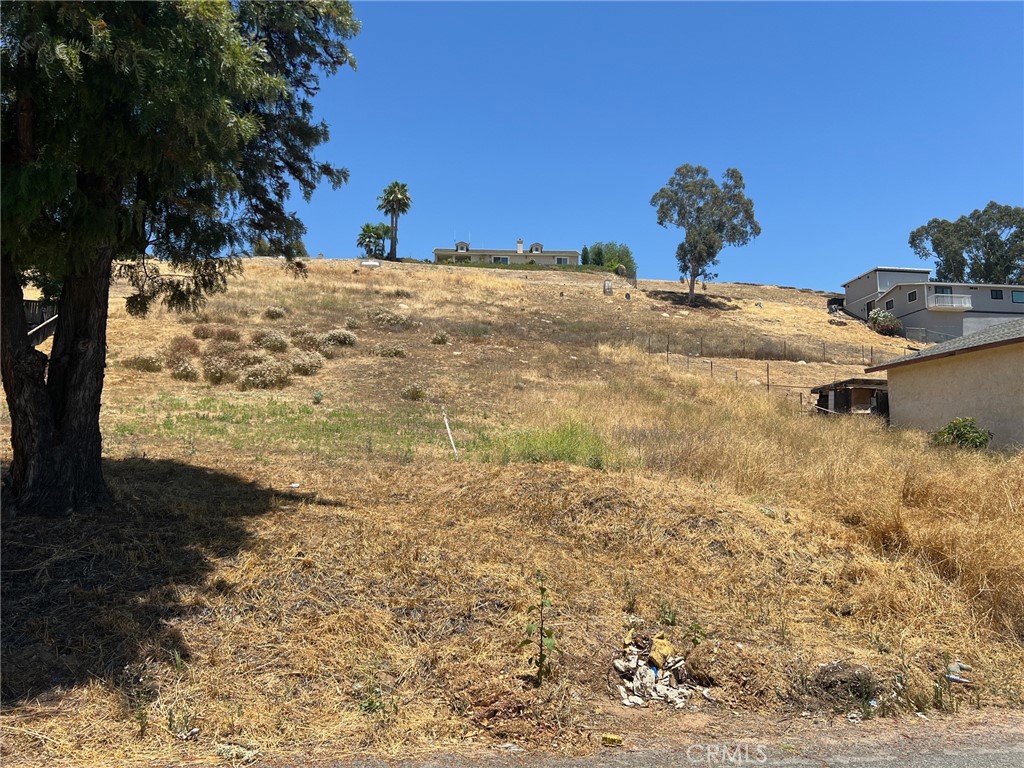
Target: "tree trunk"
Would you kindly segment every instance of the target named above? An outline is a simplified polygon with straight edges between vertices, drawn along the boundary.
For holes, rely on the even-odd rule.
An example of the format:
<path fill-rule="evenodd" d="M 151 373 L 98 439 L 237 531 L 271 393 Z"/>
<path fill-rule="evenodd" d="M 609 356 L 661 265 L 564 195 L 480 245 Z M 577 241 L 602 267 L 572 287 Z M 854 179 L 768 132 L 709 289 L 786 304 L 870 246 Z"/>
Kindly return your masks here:
<path fill-rule="evenodd" d="M 697 267 L 691 263 L 689 281 L 689 286 L 688 305 L 693 307 L 695 298 L 695 286 L 697 274 Z"/>
<path fill-rule="evenodd" d="M 23 513 L 57 517 L 83 507 L 109 504 L 110 497 L 101 469 L 102 447 L 99 418 L 106 352 L 106 326 L 113 250 L 108 248 L 83 270 L 66 278 L 59 303 L 57 323 L 49 366 L 46 356 L 28 344 L 22 292 L 13 263 L 2 257 L 2 307 L 0 311 L 0 349 L 4 389 L 10 414 L 13 461 L 3 484 L 4 507 Z"/>
<path fill-rule="evenodd" d="M 389 260 L 393 261 L 397 261 L 397 241 L 398 219 L 397 213 L 391 213 L 391 232 L 390 245 Z"/>

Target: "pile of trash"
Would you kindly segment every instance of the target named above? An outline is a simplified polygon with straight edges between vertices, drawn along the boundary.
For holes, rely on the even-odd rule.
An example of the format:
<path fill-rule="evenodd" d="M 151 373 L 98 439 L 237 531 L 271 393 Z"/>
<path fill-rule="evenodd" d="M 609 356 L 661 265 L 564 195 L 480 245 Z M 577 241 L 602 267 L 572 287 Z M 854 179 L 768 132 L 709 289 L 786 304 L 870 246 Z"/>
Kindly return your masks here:
<path fill-rule="evenodd" d="M 622 655 L 613 661 L 613 667 L 621 681 L 617 688 L 623 705 L 627 707 L 647 707 L 652 700 L 680 709 L 684 708 L 693 692 L 698 689 L 708 701 L 713 701 L 706 689 L 700 689 L 686 681 L 685 657 L 676 654 L 673 644 L 660 632 L 652 637 L 647 636 L 630 629 L 624 637 Z"/>

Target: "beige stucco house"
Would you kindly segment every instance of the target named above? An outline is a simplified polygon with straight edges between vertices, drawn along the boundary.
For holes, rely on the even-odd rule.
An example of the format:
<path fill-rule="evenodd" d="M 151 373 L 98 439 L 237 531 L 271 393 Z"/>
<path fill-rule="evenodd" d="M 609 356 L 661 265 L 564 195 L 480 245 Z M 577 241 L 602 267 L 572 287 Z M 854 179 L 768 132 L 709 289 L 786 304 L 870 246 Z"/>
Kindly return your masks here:
<path fill-rule="evenodd" d="M 934 431 L 942 428 L 955 418 L 974 417 L 980 427 L 992 432 L 992 448 L 1024 448 L 1024 318 L 1005 322 L 871 368 L 865 372 L 887 371 L 890 424 Z"/>
<path fill-rule="evenodd" d="M 437 248 L 433 250 L 436 263 L 452 262 L 457 263 L 473 262 L 495 264 L 526 264 L 532 262 L 538 265 L 555 266 L 577 266 L 580 262 L 580 253 L 576 251 L 559 250 L 553 251 L 545 251 L 543 245 L 538 242 L 532 243 L 528 248 L 524 248 L 524 241 L 518 238 L 516 249 L 473 249 L 467 241 L 458 241 L 453 249 Z"/>

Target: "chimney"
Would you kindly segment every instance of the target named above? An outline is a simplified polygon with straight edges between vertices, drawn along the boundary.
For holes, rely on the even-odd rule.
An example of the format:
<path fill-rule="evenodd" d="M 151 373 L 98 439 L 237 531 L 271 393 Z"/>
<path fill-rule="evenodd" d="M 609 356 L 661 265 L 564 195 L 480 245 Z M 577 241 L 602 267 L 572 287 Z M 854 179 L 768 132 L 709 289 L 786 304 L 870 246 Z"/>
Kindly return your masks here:
<path fill-rule="evenodd" d="M 520 237 L 517 241 L 517 254 L 522 254 L 523 252 L 523 241 Z"/>

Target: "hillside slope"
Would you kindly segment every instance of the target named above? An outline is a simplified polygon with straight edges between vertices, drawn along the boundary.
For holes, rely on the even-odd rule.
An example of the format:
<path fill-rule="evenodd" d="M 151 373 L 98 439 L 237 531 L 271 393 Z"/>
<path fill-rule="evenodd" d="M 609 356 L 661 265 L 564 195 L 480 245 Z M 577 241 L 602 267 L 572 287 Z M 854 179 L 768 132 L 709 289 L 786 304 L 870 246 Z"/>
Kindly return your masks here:
<path fill-rule="evenodd" d="M 877 420 L 817 417 L 808 412 L 807 387 L 862 374 L 865 362 L 900 355 L 902 340 L 883 339 L 856 323 L 830 326 L 822 295 L 793 289 L 711 284 L 697 309 L 680 304 L 681 285 L 615 282 L 609 297 L 597 275 L 389 264 L 371 272 L 352 262 L 314 261 L 304 282 L 285 277 L 275 262 L 255 262 L 198 316 L 134 318 L 113 307 L 103 421 L 108 478 L 119 500 L 113 512 L 81 514 L 48 529 L 27 518 L 3 521 L 4 764 L 98 764 L 279 756 L 337 757 L 363 749 L 392 754 L 511 741 L 566 752 L 589 751 L 601 730 L 629 733 L 734 711 L 875 715 L 966 706 L 1019 706 L 1024 698 L 1024 457 L 937 451 L 920 432 L 888 430 Z M 660 633 L 686 661 L 690 697 L 683 709 L 622 707 L 613 664 L 630 629 L 637 644 Z M 529 649 L 519 647 L 539 599 L 537 571 L 549 593 L 553 675 L 537 687 Z M 957 659 L 971 664 L 972 687 L 948 683 L 946 666 Z M 831 676 L 865 668 L 865 677 Z"/>

